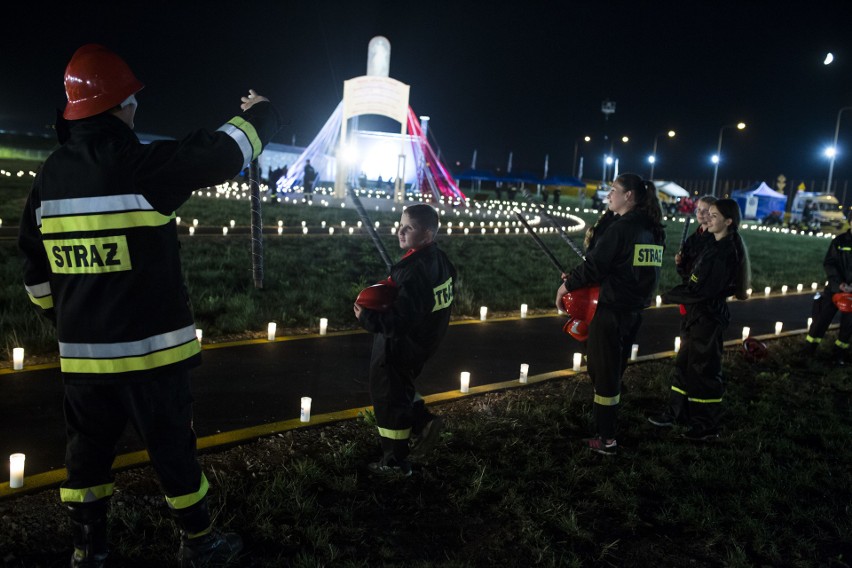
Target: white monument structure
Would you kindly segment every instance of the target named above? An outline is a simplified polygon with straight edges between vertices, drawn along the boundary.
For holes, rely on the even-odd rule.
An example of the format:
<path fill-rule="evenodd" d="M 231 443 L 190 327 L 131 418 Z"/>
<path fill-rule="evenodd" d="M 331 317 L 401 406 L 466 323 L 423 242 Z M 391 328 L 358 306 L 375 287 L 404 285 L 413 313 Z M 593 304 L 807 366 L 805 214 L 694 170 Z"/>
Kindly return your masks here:
<path fill-rule="evenodd" d="M 426 134 L 429 117 L 421 117 L 419 121 L 409 105 L 410 86 L 389 77 L 391 45 L 386 38 L 377 35 L 368 44 L 367 74 L 344 81 L 343 99 L 318 134 L 290 168 L 287 176 L 278 181 L 278 192 L 299 190 L 306 159 L 318 171 L 320 180 L 334 180 L 334 195 L 338 198 L 345 198 L 347 185 L 357 186 L 359 178 L 386 181 L 393 178 L 393 195 L 396 202 L 404 202 L 406 188 L 440 198 L 459 199 L 464 197 L 452 177 L 429 145 Z M 401 125 L 398 133 L 363 131 L 358 129 L 358 116 L 375 115 L 389 118 Z"/>

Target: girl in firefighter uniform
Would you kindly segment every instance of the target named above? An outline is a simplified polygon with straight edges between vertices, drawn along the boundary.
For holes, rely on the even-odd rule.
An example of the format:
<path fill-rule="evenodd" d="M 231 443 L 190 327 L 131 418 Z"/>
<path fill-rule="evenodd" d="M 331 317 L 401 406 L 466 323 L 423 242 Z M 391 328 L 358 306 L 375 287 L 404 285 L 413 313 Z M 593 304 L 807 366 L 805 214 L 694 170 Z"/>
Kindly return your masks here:
<path fill-rule="evenodd" d="M 714 239 L 708 242 L 695 264 L 687 282 L 676 287 L 663 294 L 664 301 L 684 305 L 686 313 L 682 329 L 682 343 L 675 363 L 668 407 L 663 414 L 649 420 L 656 426 L 669 427 L 679 420 L 687 421 L 689 428 L 684 437 L 695 440 L 706 440 L 717 438 L 724 390 L 722 371 L 723 335 L 730 321 L 730 314 L 726 299 L 731 296 L 746 300 L 749 283 L 749 261 L 746 248 L 738 232 L 740 211 L 736 201 L 723 198 L 710 207 L 707 231 Z"/>
<path fill-rule="evenodd" d="M 562 306 L 562 296 L 571 291 L 595 285 L 601 286 L 596 314 L 589 324 L 587 353 L 588 357 L 588 371 L 594 385 L 595 392 L 593 409 L 596 435 L 584 441 L 590 450 L 607 455 L 616 453 L 616 418 L 620 400 L 621 380 L 631 348 L 641 324 L 641 311 L 650 304 L 658 284 L 666 234 L 661 223 L 662 214 L 654 185 L 634 174 L 622 174 L 613 182 L 609 195 L 609 207 L 613 216 L 603 218 L 599 229 L 593 237 L 584 262 L 566 274 L 557 294 L 557 307 Z"/>

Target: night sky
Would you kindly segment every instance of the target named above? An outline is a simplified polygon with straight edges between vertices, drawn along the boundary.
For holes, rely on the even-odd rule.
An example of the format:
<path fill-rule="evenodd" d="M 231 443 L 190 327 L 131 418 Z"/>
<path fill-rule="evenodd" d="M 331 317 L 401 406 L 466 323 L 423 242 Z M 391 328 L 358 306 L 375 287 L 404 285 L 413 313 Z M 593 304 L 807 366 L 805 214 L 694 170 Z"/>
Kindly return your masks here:
<path fill-rule="evenodd" d="M 719 177 L 772 181 L 781 173 L 792 179 L 825 179 L 829 161 L 821 154 L 833 138 L 838 109 L 852 104 L 852 35 L 844 2 L 695 1 L 429 2 L 270 2 L 239 2 L 155 2 L 67 3 L 54 9 L 33 1 L 4 7 L 0 28 L 0 128 L 37 131 L 53 121 L 54 108 L 64 105 L 63 71 L 72 53 L 83 43 L 100 42 L 123 56 L 146 86 L 139 96 L 136 131 L 178 137 L 198 127 L 215 128 L 238 111 L 239 98 L 250 87 L 269 97 L 290 121 L 275 141 L 307 145 L 340 101 L 343 80 L 365 74 L 367 45 L 372 36 L 383 35 L 391 41 L 391 77 L 411 85 L 411 105 L 416 113 L 431 116 L 431 128 L 445 161 L 455 171 L 469 166 L 475 148 L 478 168 L 505 168 L 509 152 L 514 152 L 514 169 L 542 173 L 545 154 L 550 154 L 550 174 L 571 174 L 575 140 L 589 134 L 594 142 L 582 149 L 586 177 L 601 176 L 600 160 L 611 144 L 600 142 L 605 133 L 614 139 L 621 170 L 648 174 L 647 158 L 656 135 L 674 128 L 676 139 L 660 137 L 655 177 L 675 179 L 712 178 L 709 156 L 715 152 L 720 126 L 745 121 L 746 131 L 725 130 Z M 852 111 L 844 112 L 834 179 L 852 179 Z M 605 125 L 600 103 L 607 98 L 617 103 L 616 112 Z M 823 65 L 826 52 L 834 53 L 835 63 Z"/>

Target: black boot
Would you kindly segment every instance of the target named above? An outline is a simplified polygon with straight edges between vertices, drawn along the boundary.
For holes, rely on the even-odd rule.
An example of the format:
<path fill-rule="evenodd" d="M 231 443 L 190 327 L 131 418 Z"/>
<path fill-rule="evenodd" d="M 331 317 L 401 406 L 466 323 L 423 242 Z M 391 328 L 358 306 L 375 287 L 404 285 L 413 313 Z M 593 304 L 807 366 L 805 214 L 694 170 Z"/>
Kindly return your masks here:
<path fill-rule="evenodd" d="M 71 518 L 74 538 L 74 550 L 70 562 L 71 568 L 98 568 L 104 566 L 108 556 L 106 506 L 106 501 L 101 502 L 69 505 L 68 507 Z"/>
<path fill-rule="evenodd" d="M 243 547 L 242 537 L 234 533 L 225 533 L 212 528 L 208 533 L 192 538 L 188 537 L 186 533 L 182 533 L 181 543 L 178 557 L 182 566 L 193 567 L 224 566 L 231 562 L 236 560 Z"/>

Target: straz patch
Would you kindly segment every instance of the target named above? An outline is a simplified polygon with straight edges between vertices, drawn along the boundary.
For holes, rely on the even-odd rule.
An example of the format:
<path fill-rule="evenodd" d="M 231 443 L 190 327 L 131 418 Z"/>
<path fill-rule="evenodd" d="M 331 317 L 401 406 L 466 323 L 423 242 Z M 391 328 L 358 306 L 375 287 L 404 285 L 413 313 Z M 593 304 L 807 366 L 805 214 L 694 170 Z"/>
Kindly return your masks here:
<path fill-rule="evenodd" d="M 435 312 L 444 309 L 449 308 L 453 301 L 453 280 L 451 276 L 447 281 L 433 289 L 434 301 L 434 306 L 432 312 Z"/>
<path fill-rule="evenodd" d="M 634 250 L 633 266 L 650 266 L 659 267 L 662 265 L 663 253 L 663 246 L 643 244 L 636 244 Z"/>
<path fill-rule="evenodd" d="M 131 270 L 132 266 L 126 238 L 122 235 L 108 237 L 53 240 L 47 240 L 43 241 L 51 266 L 52 273 L 60 274 L 96 274 Z"/>

